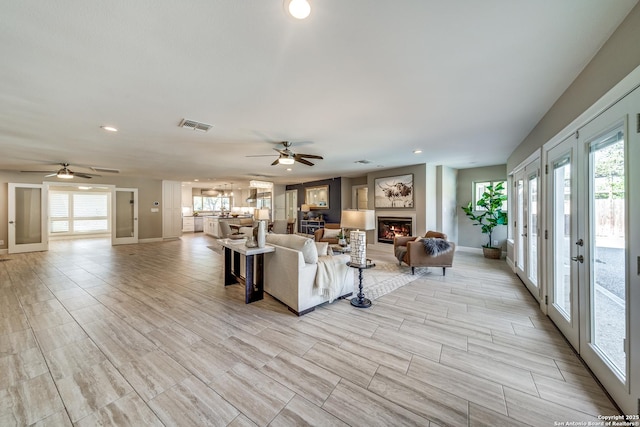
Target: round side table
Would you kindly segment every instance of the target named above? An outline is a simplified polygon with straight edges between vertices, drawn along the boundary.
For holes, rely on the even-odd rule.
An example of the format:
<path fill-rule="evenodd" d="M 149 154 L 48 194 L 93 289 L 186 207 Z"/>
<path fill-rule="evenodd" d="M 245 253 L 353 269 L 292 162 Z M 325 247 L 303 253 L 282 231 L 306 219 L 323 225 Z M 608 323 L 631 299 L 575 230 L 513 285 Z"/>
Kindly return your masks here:
<path fill-rule="evenodd" d="M 353 268 L 357 268 L 359 272 L 359 291 L 356 297 L 352 298 L 350 302 L 352 306 L 360 308 L 369 308 L 372 304 L 371 300 L 364 297 L 363 290 L 362 279 L 363 281 L 363 270 L 369 269 L 375 267 L 375 264 L 369 263 L 365 265 L 353 264 L 348 261 L 347 265 Z"/>

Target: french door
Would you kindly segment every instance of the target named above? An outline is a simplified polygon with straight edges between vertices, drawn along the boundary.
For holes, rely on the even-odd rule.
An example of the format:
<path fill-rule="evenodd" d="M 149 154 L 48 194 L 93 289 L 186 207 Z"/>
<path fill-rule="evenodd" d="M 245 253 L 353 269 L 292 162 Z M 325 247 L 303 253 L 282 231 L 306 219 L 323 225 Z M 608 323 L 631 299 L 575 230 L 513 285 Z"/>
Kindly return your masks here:
<path fill-rule="evenodd" d="M 639 329 L 637 315 L 629 310 L 637 305 L 640 263 L 638 237 L 638 225 L 629 220 L 640 215 L 640 205 L 637 186 L 633 192 L 629 191 L 630 182 L 636 187 L 640 182 L 640 90 L 636 90 L 584 126 L 573 136 L 561 142 L 547 152 L 547 192 L 548 314 L 622 409 L 628 413 L 636 413 L 638 400 L 637 378 L 630 378 L 631 372 L 638 372 L 639 363 L 630 357 L 632 336 L 637 339 L 639 331 L 630 332 L 630 324 Z M 640 348 L 635 344 L 636 355 Z"/>
<path fill-rule="evenodd" d="M 14 253 L 44 251 L 48 250 L 47 192 L 47 186 L 40 184 L 25 184 L 9 183 L 8 204 L 8 253 Z"/>
<path fill-rule="evenodd" d="M 536 159 L 514 174 L 514 179 L 516 207 L 515 229 L 516 255 L 516 272 L 534 297 L 540 302 L 541 290 L 538 279 L 540 270 L 538 261 L 540 237 L 539 211 L 540 207 L 539 200 L 539 159 Z"/>
<path fill-rule="evenodd" d="M 548 252 L 548 285 L 547 294 L 548 314 L 575 349 L 579 349 L 579 289 L 578 248 L 583 244 L 577 236 L 578 222 L 577 211 L 578 197 L 577 180 L 579 163 L 577 159 L 577 140 L 571 135 L 548 152 L 546 170 L 549 217 L 547 222 Z"/>
<path fill-rule="evenodd" d="M 131 244 L 138 243 L 138 188 L 115 188 L 112 200 L 112 245 L 127 244 Z"/>

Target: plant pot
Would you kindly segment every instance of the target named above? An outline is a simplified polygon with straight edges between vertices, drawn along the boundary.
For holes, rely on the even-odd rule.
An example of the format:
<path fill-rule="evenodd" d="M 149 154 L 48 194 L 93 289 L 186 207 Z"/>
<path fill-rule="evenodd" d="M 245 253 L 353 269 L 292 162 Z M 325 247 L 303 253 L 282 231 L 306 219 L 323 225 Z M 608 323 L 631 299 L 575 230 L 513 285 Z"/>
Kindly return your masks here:
<path fill-rule="evenodd" d="M 484 257 L 490 259 L 500 259 L 502 254 L 502 248 L 486 247 L 482 246 Z"/>

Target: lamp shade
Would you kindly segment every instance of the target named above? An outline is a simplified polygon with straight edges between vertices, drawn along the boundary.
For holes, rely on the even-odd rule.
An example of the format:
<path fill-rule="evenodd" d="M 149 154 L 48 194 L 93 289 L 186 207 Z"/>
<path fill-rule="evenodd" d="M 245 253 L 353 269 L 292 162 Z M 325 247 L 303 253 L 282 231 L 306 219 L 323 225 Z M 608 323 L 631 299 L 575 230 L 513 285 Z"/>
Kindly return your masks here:
<path fill-rule="evenodd" d="M 371 210 L 343 210 L 341 217 L 341 227 L 347 229 L 370 230 L 375 229 L 375 211 Z"/>
<path fill-rule="evenodd" d="M 303 212 L 309 212 L 310 210 L 310 206 L 307 204 L 302 204 L 300 209 L 302 213 Z"/>
<path fill-rule="evenodd" d="M 266 220 L 270 219 L 269 210 L 270 209 L 255 209 L 254 212 L 254 219 L 257 220 Z"/>

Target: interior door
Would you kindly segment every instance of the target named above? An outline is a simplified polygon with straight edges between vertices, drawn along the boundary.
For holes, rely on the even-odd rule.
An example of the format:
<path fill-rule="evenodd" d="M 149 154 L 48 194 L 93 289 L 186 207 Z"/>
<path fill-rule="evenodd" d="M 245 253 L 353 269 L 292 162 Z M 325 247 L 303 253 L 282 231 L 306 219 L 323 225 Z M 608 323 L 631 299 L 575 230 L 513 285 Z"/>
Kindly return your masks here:
<path fill-rule="evenodd" d="M 8 206 L 8 249 L 9 253 L 44 251 L 48 250 L 47 187 L 41 184 L 25 184 L 9 183 Z"/>
<path fill-rule="evenodd" d="M 577 179 L 578 175 L 577 148 L 577 139 L 572 135 L 550 150 L 547 155 L 547 169 L 548 225 L 547 255 L 548 259 L 548 285 L 547 294 L 548 314 L 575 349 L 579 349 L 579 283 L 580 279 L 578 265 L 581 261 L 583 255 L 578 253 L 584 242 L 577 237 L 578 222 L 577 209 Z"/>
<path fill-rule="evenodd" d="M 112 207 L 112 245 L 129 244 L 138 243 L 138 188 L 115 188 L 114 191 Z"/>

